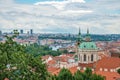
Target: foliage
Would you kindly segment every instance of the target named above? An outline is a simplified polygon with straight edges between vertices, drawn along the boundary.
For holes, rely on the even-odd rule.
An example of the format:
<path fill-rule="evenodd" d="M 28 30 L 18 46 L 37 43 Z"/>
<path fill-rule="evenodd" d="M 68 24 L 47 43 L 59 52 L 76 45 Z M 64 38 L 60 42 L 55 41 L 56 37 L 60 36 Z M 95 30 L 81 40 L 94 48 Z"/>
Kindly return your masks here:
<path fill-rule="evenodd" d="M 120 75 L 120 67 L 117 71 Z"/>
<path fill-rule="evenodd" d="M 84 72 L 80 72 L 80 70 L 78 70 L 78 71 L 74 73 L 74 75 L 72 75 L 72 73 L 67 69 L 63 68 L 62 70 L 61 68 L 60 74 L 59 72 L 58 76 L 54 76 L 53 80 L 104 80 L 104 77 L 101 76 L 96 74 L 92 74 L 92 70 L 89 68 L 87 68 Z M 52 75 L 52 77 L 53 77 L 53 76 Z"/>
<path fill-rule="evenodd" d="M 68 69 L 63 68 L 58 75 L 58 78 L 56 79 L 61 80 L 73 80 L 73 77 L 71 73 Z"/>
<path fill-rule="evenodd" d="M 48 47 L 50 46 L 40 46 L 36 44 L 31 44 L 31 45 L 26 47 L 26 50 L 25 48 L 26 53 L 32 54 L 36 57 L 37 56 L 43 56 L 48 55 L 57 56 L 61 54 L 63 52 L 58 51 L 54 51 L 50 48 Z"/>
<path fill-rule="evenodd" d="M 91 77 L 91 80 L 105 80 L 105 78 L 99 75 L 95 74 L 94 73 Z"/>
<path fill-rule="evenodd" d="M 6 41 L 5 43 L 0 43 L 0 80 L 4 80 L 2 79 L 7 78 L 11 80 L 46 80 L 48 74 L 47 73 L 46 66 L 39 57 L 34 58 L 36 57 L 34 57 L 30 54 L 26 54 L 25 51 L 25 47 L 20 45 L 13 41 L 14 38 L 17 37 L 18 34 L 16 30 L 13 32 L 16 33 L 12 36 L 8 36 L 6 35 L 7 40 Z"/>
<path fill-rule="evenodd" d="M 79 69 L 74 75 L 74 80 L 83 80 L 83 74 L 82 71 L 81 73 Z"/>

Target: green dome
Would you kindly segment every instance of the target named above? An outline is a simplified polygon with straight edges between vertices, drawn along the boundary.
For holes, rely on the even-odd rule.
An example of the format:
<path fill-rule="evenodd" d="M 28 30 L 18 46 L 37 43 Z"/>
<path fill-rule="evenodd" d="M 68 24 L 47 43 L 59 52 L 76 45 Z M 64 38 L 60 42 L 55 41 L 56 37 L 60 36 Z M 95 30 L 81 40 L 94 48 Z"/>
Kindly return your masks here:
<path fill-rule="evenodd" d="M 80 49 L 85 49 L 90 50 L 94 50 L 98 49 L 95 43 L 93 42 L 82 42 L 79 46 Z"/>

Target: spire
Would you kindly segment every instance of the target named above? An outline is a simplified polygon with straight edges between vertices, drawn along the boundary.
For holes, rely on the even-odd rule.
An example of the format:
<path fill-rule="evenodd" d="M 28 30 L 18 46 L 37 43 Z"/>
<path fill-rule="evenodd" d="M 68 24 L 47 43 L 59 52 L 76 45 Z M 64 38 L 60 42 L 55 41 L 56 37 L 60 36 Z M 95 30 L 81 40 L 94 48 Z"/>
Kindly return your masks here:
<path fill-rule="evenodd" d="M 79 37 L 81 34 L 81 30 L 79 26 Z"/>
<path fill-rule="evenodd" d="M 89 34 L 89 29 L 87 27 L 87 34 Z"/>
<path fill-rule="evenodd" d="M 91 38 L 89 33 L 89 29 L 87 27 L 87 33 L 85 39 L 87 41 L 91 41 Z"/>
<path fill-rule="evenodd" d="M 81 30 L 79 26 L 79 32 L 77 37 L 77 41 L 78 45 L 82 42 Z"/>

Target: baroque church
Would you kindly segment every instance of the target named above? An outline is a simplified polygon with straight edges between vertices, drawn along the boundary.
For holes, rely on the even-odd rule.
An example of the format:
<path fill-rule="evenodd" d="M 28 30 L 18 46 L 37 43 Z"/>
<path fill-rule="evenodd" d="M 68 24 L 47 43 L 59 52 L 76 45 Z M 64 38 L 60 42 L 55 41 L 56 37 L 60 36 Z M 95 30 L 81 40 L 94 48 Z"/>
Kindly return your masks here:
<path fill-rule="evenodd" d="M 88 67 L 95 68 L 95 65 L 97 64 L 95 64 L 98 60 L 99 59 L 98 56 L 98 47 L 97 47 L 95 42 L 93 42 L 89 33 L 89 29 L 87 29 L 87 33 L 84 38 L 82 37 L 80 29 L 79 28 L 79 32 L 77 40 L 76 49 L 75 59 L 78 63 L 81 68 Z"/>

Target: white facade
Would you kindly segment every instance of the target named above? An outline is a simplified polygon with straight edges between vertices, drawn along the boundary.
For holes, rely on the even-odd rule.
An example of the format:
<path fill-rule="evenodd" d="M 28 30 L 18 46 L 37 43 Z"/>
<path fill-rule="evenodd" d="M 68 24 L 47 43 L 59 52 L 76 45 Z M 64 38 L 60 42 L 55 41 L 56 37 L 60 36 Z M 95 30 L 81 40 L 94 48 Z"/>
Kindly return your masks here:
<path fill-rule="evenodd" d="M 93 63 L 97 61 L 98 59 L 98 51 L 96 50 L 80 50 L 80 48 L 77 54 L 78 58 L 78 62 L 81 63 Z"/>

